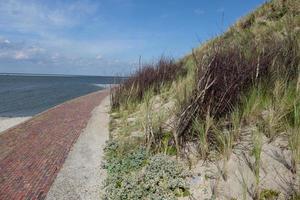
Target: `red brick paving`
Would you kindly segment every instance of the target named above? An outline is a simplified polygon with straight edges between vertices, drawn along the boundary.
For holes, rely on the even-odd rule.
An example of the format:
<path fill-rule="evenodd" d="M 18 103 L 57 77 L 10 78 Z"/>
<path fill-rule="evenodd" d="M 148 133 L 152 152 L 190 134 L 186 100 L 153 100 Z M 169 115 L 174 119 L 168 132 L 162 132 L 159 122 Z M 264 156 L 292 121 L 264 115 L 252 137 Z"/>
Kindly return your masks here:
<path fill-rule="evenodd" d="M 76 141 L 83 130 L 86 126 L 91 115 L 91 111 L 108 95 L 108 90 L 97 92 L 65 103 L 47 111 L 16 127 L 8 130 L 0 135 L 0 200 L 25 200 L 44 199 L 66 158 L 72 146 Z"/>

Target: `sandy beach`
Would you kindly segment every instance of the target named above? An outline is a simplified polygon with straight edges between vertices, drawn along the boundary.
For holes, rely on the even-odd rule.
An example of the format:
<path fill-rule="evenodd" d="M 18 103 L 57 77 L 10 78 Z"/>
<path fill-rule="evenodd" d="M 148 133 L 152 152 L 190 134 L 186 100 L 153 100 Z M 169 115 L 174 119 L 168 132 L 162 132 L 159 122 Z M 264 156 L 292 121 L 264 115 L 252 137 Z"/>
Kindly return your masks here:
<path fill-rule="evenodd" d="M 30 116 L 26 117 L 10 117 L 12 118 L 4 117 L 0 117 L 0 134 L 4 131 L 21 123 L 26 121 L 27 120 L 31 118 Z"/>

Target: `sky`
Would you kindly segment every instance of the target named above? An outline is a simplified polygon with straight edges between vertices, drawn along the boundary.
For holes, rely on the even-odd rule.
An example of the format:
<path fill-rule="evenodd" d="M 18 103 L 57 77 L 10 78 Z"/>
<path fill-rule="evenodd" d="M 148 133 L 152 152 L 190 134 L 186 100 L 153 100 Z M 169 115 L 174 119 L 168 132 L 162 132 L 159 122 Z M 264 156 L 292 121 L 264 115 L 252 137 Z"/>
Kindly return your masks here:
<path fill-rule="evenodd" d="M 261 0 L 253 0 L 249 1 L 243 0 L 212 0 L 208 1 L 200 0 L 59 0 L 0 0 L 0 73 L 28 73 L 51 74 L 88 75 L 128 75 L 136 70 L 140 55 L 143 63 L 153 62 L 163 55 L 177 59 L 187 54 L 201 43 L 223 32 L 238 19 L 265 2 Z"/>

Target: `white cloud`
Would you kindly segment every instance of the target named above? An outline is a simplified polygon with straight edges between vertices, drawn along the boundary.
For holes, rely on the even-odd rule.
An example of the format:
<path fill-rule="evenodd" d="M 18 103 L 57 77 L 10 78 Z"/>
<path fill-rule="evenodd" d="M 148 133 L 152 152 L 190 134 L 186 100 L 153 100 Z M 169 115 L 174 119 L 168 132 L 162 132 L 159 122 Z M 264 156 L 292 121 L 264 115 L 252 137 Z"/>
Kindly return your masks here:
<path fill-rule="evenodd" d="M 10 0 L 6 1 L 0 1 L 0 28 L 10 29 L 21 32 L 30 32 L 35 33 L 42 34 L 51 30 L 64 29 L 75 26 L 81 23 L 81 21 L 93 14 L 98 9 L 98 4 L 87 1 L 74 1 L 71 3 L 66 4 L 61 3 L 54 7 L 55 3 L 50 5 L 46 5 L 39 1 L 29 0 Z"/>
<path fill-rule="evenodd" d="M 1 38 L 0 41 L 0 58 L 16 60 L 24 60 L 41 58 L 45 57 L 46 51 L 45 49 L 39 46 L 35 45 L 29 45 L 23 42 L 17 42 L 13 41 L 3 38 Z"/>
<path fill-rule="evenodd" d="M 146 41 L 139 39 L 128 39 L 120 38 L 102 39 L 84 38 L 81 36 L 74 38 L 72 32 L 75 30 L 81 30 L 87 27 L 86 22 L 98 25 L 104 20 L 98 12 L 101 7 L 100 1 L 84 0 L 75 0 L 68 3 L 64 1 L 52 1 L 24 0 L 0 0 L 0 33 L 3 37 L 0 36 L 0 71 L 8 64 L 12 66 L 21 66 L 26 67 L 33 66 L 38 64 L 48 66 L 52 69 L 52 66 L 63 68 L 66 66 L 71 66 L 79 69 L 83 67 L 97 67 L 101 66 L 106 67 L 114 66 L 116 71 L 118 66 L 128 66 L 128 62 L 124 61 L 125 53 L 129 52 L 130 49 L 144 46 Z M 118 54 L 123 56 L 117 61 Z M 97 19 L 97 21 L 92 20 Z"/>
<path fill-rule="evenodd" d="M 6 39 L 6 40 L 3 41 L 3 43 L 8 44 L 10 44 L 10 41 Z"/>
<path fill-rule="evenodd" d="M 15 59 L 18 60 L 24 60 L 29 58 L 29 54 L 28 56 L 24 51 L 17 51 L 14 56 Z"/>
<path fill-rule="evenodd" d="M 1 43 L 4 44 L 10 44 L 11 42 L 7 39 L 4 38 L 0 36 L 0 45 Z"/>
<path fill-rule="evenodd" d="M 100 54 L 99 53 L 96 57 L 97 60 L 99 60 L 103 59 L 103 56 Z"/>
<path fill-rule="evenodd" d="M 59 53 L 55 53 L 51 55 L 51 59 L 54 60 L 56 60 L 60 58 L 60 54 Z"/>

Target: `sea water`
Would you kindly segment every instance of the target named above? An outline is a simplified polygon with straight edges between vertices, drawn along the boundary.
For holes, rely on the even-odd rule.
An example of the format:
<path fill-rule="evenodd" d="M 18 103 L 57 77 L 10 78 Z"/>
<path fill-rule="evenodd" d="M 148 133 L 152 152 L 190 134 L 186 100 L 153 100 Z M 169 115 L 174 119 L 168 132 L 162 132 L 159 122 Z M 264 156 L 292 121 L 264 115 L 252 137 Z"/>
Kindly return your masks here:
<path fill-rule="evenodd" d="M 70 76 L 38 75 L 29 75 L 7 74 L 0 74 L 0 117 L 11 117 L 32 116 L 68 100 L 94 92 L 102 89 L 109 84 L 116 84 L 120 82 L 122 78 L 98 76 Z"/>

